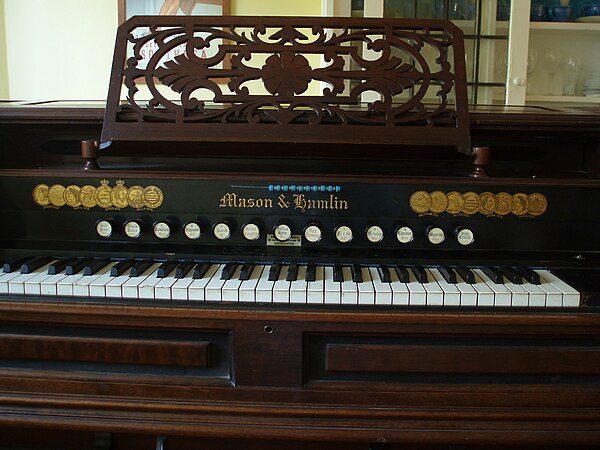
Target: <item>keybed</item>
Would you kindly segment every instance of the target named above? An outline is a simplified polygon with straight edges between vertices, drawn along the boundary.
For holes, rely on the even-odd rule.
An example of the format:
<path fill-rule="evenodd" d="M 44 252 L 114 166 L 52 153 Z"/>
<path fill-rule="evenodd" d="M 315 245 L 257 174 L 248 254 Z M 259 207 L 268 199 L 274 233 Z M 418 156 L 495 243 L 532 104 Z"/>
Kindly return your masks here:
<path fill-rule="evenodd" d="M 486 307 L 507 308 L 511 307 L 560 308 L 580 306 L 581 293 L 547 269 L 534 269 L 527 267 L 498 267 L 370 265 L 275 263 L 188 261 L 179 261 L 72 259 L 40 257 L 6 263 L 0 278 L 0 294 L 50 297 L 54 296 L 116 299 L 201 302 L 212 303 L 257 303 L 359 306 Z"/>

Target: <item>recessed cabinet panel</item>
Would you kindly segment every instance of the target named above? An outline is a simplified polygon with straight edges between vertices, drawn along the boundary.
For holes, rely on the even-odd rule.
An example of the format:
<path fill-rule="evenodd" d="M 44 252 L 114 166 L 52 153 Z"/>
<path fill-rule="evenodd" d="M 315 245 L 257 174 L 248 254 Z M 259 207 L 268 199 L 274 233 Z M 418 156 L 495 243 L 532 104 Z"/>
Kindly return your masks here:
<path fill-rule="evenodd" d="M 146 375 L 179 376 L 209 378 L 230 378 L 229 342 L 227 333 L 172 332 L 148 330 L 127 330 L 50 327 L 6 327 L 0 328 L 0 370 L 5 368 L 67 372 L 86 372 L 109 373 L 113 375 Z"/>
<path fill-rule="evenodd" d="M 522 339 L 500 338 L 443 338 L 379 337 L 313 336 L 310 341 L 309 369 L 311 381 L 362 381 L 396 383 L 498 383 L 548 383 L 581 381 L 600 382 L 600 366 L 596 361 L 600 360 L 600 343 L 551 339 L 530 341 Z"/>

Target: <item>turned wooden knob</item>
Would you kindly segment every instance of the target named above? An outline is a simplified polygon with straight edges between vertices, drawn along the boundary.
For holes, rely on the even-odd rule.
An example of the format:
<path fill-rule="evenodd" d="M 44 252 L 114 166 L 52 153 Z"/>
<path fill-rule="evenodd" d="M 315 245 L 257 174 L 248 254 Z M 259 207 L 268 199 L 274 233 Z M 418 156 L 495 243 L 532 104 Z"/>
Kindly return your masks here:
<path fill-rule="evenodd" d="M 488 176 L 485 170 L 485 166 L 489 165 L 490 159 L 490 147 L 473 147 L 471 153 L 473 157 L 473 163 L 475 167 L 469 176 L 479 178 Z"/>
<path fill-rule="evenodd" d="M 83 170 L 95 170 L 100 168 L 97 162 L 99 145 L 98 146 L 98 141 L 92 140 L 82 140 L 81 143 L 81 151 L 82 157 L 84 161 Z"/>

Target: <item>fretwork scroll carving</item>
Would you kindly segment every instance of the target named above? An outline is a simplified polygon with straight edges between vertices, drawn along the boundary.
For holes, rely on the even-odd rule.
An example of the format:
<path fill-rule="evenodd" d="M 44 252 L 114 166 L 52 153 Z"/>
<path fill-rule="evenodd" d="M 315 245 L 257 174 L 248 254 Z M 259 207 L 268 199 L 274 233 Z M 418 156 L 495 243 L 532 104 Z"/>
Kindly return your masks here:
<path fill-rule="evenodd" d="M 278 141 L 311 142 L 348 141 L 414 144 L 442 143 L 468 149 L 469 144 L 463 40 L 461 31 L 447 21 L 410 21 L 383 19 L 206 17 L 159 17 L 134 17 L 119 28 L 102 141 L 147 139 L 164 140 L 229 140 Z"/>

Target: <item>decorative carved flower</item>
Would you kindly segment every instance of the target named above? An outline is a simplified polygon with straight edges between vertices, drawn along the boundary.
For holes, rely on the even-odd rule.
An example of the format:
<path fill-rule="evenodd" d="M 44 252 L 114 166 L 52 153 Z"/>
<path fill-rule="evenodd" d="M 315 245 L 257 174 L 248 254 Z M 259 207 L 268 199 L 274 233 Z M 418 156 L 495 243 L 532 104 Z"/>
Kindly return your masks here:
<path fill-rule="evenodd" d="M 312 70 L 307 59 L 302 55 L 286 50 L 280 54 L 274 54 L 267 58 L 262 69 L 262 78 L 266 89 L 273 95 L 277 94 L 283 96 L 291 97 L 295 94 L 300 94 L 307 90 L 309 83 L 312 78 Z"/>

